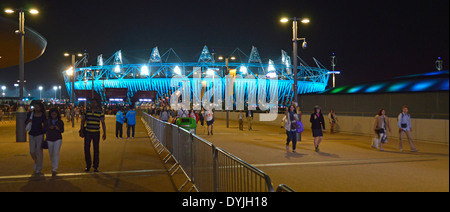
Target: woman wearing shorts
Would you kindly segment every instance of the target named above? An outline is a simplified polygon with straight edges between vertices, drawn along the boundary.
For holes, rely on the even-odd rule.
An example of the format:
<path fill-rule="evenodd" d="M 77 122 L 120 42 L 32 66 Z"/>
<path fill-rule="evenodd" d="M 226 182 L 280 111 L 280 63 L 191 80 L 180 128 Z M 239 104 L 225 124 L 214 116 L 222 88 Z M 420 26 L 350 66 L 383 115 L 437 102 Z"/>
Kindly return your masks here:
<path fill-rule="evenodd" d="M 208 135 L 210 135 L 210 132 L 212 136 L 213 134 L 213 130 L 214 116 L 213 111 L 209 109 L 205 113 L 207 124 Z M 211 131 L 210 129 L 211 126 Z"/>

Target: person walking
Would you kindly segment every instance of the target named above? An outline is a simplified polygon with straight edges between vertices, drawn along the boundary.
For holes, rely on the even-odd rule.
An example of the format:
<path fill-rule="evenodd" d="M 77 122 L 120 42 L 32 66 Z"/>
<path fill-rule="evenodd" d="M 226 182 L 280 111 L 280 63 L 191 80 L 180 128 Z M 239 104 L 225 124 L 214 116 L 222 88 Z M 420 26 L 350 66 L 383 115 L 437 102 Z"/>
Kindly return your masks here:
<path fill-rule="evenodd" d="M 198 113 L 195 113 L 194 109 L 191 109 L 189 115 L 189 117 L 195 119 L 196 123 L 198 123 L 199 118 L 197 114 Z"/>
<path fill-rule="evenodd" d="M 105 116 L 103 110 L 99 106 L 100 102 L 94 98 L 90 100 L 90 108 L 86 110 L 82 116 L 80 128 L 80 136 L 84 138 L 84 149 L 86 166 L 85 171 L 89 173 L 92 164 L 95 172 L 99 172 L 98 168 L 99 166 L 99 153 L 100 131 L 100 124 L 102 125 L 103 133 L 103 137 L 102 135 L 103 140 L 106 140 L 106 131 Z M 93 163 L 91 163 L 91 155 L 90 153 L 91 143 L 93 144 L 94 156 Z"/>
<path fill-rule="evenodd" d="M 289 150 L 289 144 L 291 140 L 292 142 L 292 148 L 294 153 L 296 152 L 297 134 L 297 121 L 299 121 L 298 115 L 297 114 L 295 110 L 296 110 L 294 105 L 290 105 L 288 108 L 288 110 L 286 112 L 286 121 L 287 119 L 285 126 L 287 137 L 286 146 L 286 150 Z"/>
<path fill-rule="evenodd" d="M 373 127 L 374 132 L 376 137 L 374 138 L 373 147 L 380 150 L 380 151 L 384 151 L 383 146 L 383 144 L 387 143 L 387 140 L 388 132 L 391 133 L 391 129 L 389 124 L 389 120 L 384 109 L 380 109 L 375 117 Z"/>
<path fill-rule="evenodd" d="M 75 116 L 77 124 L 79 119 L 80 113 L 80 108 L 79 107 L 75 107 L 75 111 L 74 109 L 75 113 Z"/>
<path fill-rule="evenodd" d="M 246 117 L 248 126 L 248 130 L 252 130 L 252 124 L 253 116 L 253 112 L 252 110 L 248 110 L 246 113 Z"/>
<path fill-rule="evenodd" d="M 124 116 L 123 112 L 120 110 L 118 110 L 116 114 L 116 127 L 115 134 L 117 139 L 123 139 L 123 124 L 125 119 Z"/>
<path fill-rule="evenodd" d="M 165 106 L 163 106 L 159 116 L 161 118 L 159 119 L 165 122 L 168 122 L 170 117 L 170 113 L 169 112 Z"/>
<path fill-rule="evenodd" d="M 57 108 L 51 108 L 49 111 L 48 126 L 47 135 L 46 133 L 46 138 L 48 145 L 48 150 L 50 158 L 50 160 L 52 164 L 52 176 L 56 176 L 59 162 L 60 148 L 61 150 L 62 140 L 62 134 L 64 131 L 64 123 L 61 119 L 60 113 L 59 112 Z"/>
<path fill-rule="evenodd" d="M 311 128 L 312 128 L 312 132 L 314 139 L 315 151 L 318 152 L 319 152 L 319 146 L 322 141 L 323 137 L 323 134 L 322 129 L 325 130 L 325 124 L 323 115 L 319 106 L 315 106 L 314 108 L 314 112 L 311 114 L 310 121 L 312 123 Z"/>
<path fill-rule="evenodd" d="M 203 107 L 198 113 L 199 121 L 200 121 L 202 128 L 204 125 L 204 121 L 205 119 L 203 113 L 204 115 L 204 112 Z"/>
<path fill-rule="evenodd" d="M 30 154 L 34 162 L 34 170 L 36 175 L 40 174 L 43 167 L 43 156 L 42 143 L 44 140 L 44 135 L 46 132 L 48 127 L 47 122 L 47 118 L 46 118 L 44 106 L 42 102 L 34 103 L 34 107 L 33 111 L 27 114 L 27 118 L 25 124 L 26 125 L 31 123 L 31 128 L 29 132 L 29 140 Z"/>
<path fill-rule="evenodd" d="M 239 123 L 239 130 L 242 131 L 243 131 L 243 125 L 244 119 L 243 121 L 244 113 L 243 115 L 242 110 L 240 110 L 239 113 L 238 117 Z"/>
<path fill-rule="evenodd" d="M 398 117 L 399 137 L 399 149 L 402 153 L 403 151 L 403 142 L 402 142 L 404 134 L 406 134 L 408 140 L 410 145 L 411 152 L 416 152 L 418 151 L 415 146 L 411 136 L 412 128 L 411 119 L 408 106 L 407 107 L 406 105 L 402 107 L 402 113 L 400 113 Z"/>
<path fill-rule="evenodd" d="M 127 121 L 127 139 L 131 138 L 130 137 L 130 128 L 132 132 L 131 134 L 133 140 L 135 136 L 136 114 L 136 111 L 135 113 L 134 109 L 132 105 L 130 108 L 130 111 L 128 111 L 125 117 Z"/>
<path fill-rule="evenodd" d="M 210 135 L 210 132 L 212 136 L 213 134 L 213 130 L 214 118 L 214 114 L 212 110 L 213 109 L 208 109 L 205 113 L 207 123 L 207 127 L 208 135 Z M 210 129 L 211 127 L 211 131 Z"/>
<path fill-rule="evenodd" d="M 330 126 L 330 133 L 332 134 L 334 133 L 335 125 L 338 120 L 335 114 L 333 109 L 330 109 L 330 112 L 328 114 L 328 118 Z"/>

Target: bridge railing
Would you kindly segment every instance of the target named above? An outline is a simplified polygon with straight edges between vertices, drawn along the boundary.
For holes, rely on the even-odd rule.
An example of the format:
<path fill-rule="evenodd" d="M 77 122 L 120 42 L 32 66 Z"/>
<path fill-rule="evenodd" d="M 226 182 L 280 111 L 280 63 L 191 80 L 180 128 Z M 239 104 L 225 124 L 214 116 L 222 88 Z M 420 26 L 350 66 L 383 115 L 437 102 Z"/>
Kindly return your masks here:
<path fill-rule="evenodd" d="M 161 121 L 151 116 L 146 113 L 142 113 L 142 119 L 146 126 L 153 143 L 158 153 L 166 151 L 169 153 L 162 159 L 166 162 L 172 158 L 177 162 L 168 170 L 173 174 L 179 170 L 183 171 L 187 178 L 186 182 L 177 190 L 181 191 L 189 182 L 194 186 L 189 190 L 195 190 L 203 192 L 274 192 L 270 177 L 260 170 L 220 148 L 215 147 L 213 144 L 186 130 L 175 125 Z"/>

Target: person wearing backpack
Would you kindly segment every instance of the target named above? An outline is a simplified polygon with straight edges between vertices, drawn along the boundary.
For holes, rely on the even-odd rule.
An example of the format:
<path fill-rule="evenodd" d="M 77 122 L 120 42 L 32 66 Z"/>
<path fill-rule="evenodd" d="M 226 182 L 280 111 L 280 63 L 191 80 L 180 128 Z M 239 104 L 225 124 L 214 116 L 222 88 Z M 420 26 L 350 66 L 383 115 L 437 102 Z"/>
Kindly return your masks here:
<path fill-rule="evenodd" d="M 417 150 L 413 142 L 411 134 L 412 130 L 411 120 L 410 115 L 408 112 L 408 106 L 404 105 L 402 108 L 402 113 L 400 113 L 398 117 L 399 137 L 399 149 L 402 153 L 403 151 L 403 141 L 402 143 L 403 138 L 403 134 L 406 134 L 407 137 L 410 145 L 411 151 L 412 152 L 417 152 Z"/>

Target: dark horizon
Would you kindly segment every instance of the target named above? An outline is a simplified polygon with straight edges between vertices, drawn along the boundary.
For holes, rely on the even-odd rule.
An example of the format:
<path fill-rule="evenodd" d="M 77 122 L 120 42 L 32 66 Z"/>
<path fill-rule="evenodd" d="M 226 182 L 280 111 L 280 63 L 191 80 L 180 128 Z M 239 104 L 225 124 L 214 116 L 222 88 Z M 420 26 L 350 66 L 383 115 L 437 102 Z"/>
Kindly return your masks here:
<path fill-rule="evenodd" d="M 25 64 L 26 87 L 32 91 L 34 96 L 39 95 L 38 86 L 43 85 L 48 97 L 54 96 L 53 85 L 63 85 L 63 77 L 61 72 L 70 66 L 70 59 L 64 57 L 63 53 L 68 51 L 81 52 L 85 50 L 90 54 L 89 65 L 96 65 L 96 56 L 103 53 L 105 60 L 120 49 L 125 54 L 129 52 L 143 52 L 142 59 L 148 59 L 152 48 L 158 46 L 161 53 L 172 47 L 184 61 L 196 61 L 204 45 L 218 54 L 225 54 L 230 52 L 217 52 L 222 50 L 239 48 L 249 55 L 252 46 L 257 47 L 264 63 L 279 58 L 282 50 L 292 54 L 292 24 L 282 24 L 278 21 L 284 16 L 308 17 L 312 22 L 307 25 L 299 25 L 299 37 L 305 37 L 308 42 L 308 49 L 299 49 L 299 56 L 311 66 L 315 66 L 313 56 L 331 70 L 330 55 L 334 52 L 337 57 L 337 68 L 342 74 L 336 77 L 337 86 L 358 82 L 379 81 L 401 76 L 435 71 L 434 63 L 439 56 L 444 62 L 444 70 L 448 70 L 449 52 L 449 4 L 448 0 L 426 1 L 355 1 L 351 0 L 335 1 L 284 1 L 270 2 L 248 1 L 228 1 L 220 4 L 209 1 L 194 1 L 148 2 L 130 0 L 120 4 L 106 1 L 78 1 L 74 2 L 41 0 L 30 1 L 24 0 L 4 0 L 0 5 L 0 16 L 17 21 L 17 15 L 9 15 L 3 12 L 4 8 L 35 7 L 41 12 L 36 16 L 26 15 L 26 26 L 34 29 L 47 39 L 48 45 L 44 54 L 36 60 Z M 0 84 L 8 87 L 7 93 L 15 94 L 14 82 L 18 79 L 18 66 L 0 69 Z M 63 97 L 67 95 L 63 88 Z"/>

